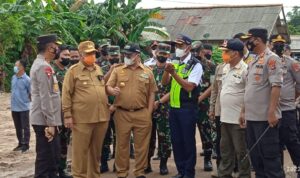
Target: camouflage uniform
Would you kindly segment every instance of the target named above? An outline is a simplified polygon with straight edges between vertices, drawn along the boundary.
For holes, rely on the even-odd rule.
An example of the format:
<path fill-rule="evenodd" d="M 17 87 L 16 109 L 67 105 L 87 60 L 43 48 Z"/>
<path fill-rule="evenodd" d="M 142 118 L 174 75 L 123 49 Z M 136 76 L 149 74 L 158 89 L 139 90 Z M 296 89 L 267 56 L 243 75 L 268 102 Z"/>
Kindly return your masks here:
<path fill-rule="evenodd" d="M 209 97 L 208 97 L 199 104 L 199 118 L 197 122 L 197 124 L 202 142 L 202 147 L 204 151 L 204 155 L 210 157 L 212 153 L 213 145 L 214 141 L 216 138 L 216 129 L 214 122 L 210 120 L 208 115 L 209 105 Z M 201 87 L 201 91 L 200 95 L 207 90 L 210 86 L 213 80 L 215 72 L 215 64 L 208 60 L 204 59 L 200 61 L 202 65 L 204 73 L 203 74 Z"/>
<path fill-rule="evenodd" d="M 62 171 L 66 169 L 67 167 L 67 157 L 68 145 L 70 141 L 71 130 L 67 128 L 62 125 L 61 130 L 59 134 L 60 138 L 60 142 L 61 150 L 60 159 L 59 170 Z M 68 68 L 66 67 L 62 70 L 54 63 L 53 62 L 52 67 L 55 73 L 57 79 L 60 92 L 61 94 L 62 92 L 62 88 L 64 77 L 66 73 Z M 64 118 L 63 116 L 62 118 Z"/>
<path fill-rule="evenodd" d="M 171 154 L 171 145 L 170 130 L 168 118 L 169 110 L 168 103 L 163 103 L 165 104 L 160 104 L 157 110 L 153 112 L 152 117 L 153 119 L 156 123 L 156 128 L 158 135 L 158 156 L 161 158 L 169 158 Z M 153 73 L 158 87 L 158 91 L 156 94 L 156 100 L 158 100 L 168 93 L 170 86 L 163 86 L 161 83 L 162 76 L 164 71 L 164 68 L 159 68 L 157 65 L 153 66 Z M 151 145 L 149 151 L 149 155 L 153 156 L 154 155 L 154 151 L 156 139 L 150 141 L 150 144 L 154 144 L 154 147 L 151 148 Z M 154 135 L 156 134 L 154 130 Z"/>

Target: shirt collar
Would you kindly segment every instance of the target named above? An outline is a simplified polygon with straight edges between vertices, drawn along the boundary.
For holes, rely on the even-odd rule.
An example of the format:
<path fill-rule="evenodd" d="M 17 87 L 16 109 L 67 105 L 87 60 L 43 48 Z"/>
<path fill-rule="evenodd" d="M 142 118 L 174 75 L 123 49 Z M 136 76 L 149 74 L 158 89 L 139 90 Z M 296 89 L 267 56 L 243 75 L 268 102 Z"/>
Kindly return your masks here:
<path fill-rule="evenodd" d="M 84 71 L 82 70 L 86 69 L 88 68 L 83 64 L 83 63 L 81 60 L 78 65 L 79 65 L 80 70 Z M 95 67 L 96 64 L 94 64 L 93 68 L 96 69 L 96 65 Z"/>
<path fill-rule="evenodd" d="M 187 62 L 191 59 L 191 55 L 190 51 L 188 55 L 183 61 L 183 63 L 187 64 Z"/>

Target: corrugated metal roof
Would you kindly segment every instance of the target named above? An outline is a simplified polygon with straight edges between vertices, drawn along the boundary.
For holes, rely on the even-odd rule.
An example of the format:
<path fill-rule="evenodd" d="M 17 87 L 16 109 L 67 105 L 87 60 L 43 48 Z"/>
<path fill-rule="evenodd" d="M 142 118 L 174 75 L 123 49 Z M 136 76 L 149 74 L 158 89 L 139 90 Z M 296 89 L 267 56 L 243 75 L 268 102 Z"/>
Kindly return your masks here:
<path fill-rule="evenodd" d="M 205 40 L 221 40 L 231 38 L 235 34 L 241 32 L 247 33 L 250 28 L 257 27 L 262 27 L 268 29 L 269 33 L 271 33 L 282 9 L 282 5 L 276 5 L 254 6 L 242 6 L 208 7 L 186 8 L 177 8 L 161 9 L 162 15 L 166 18 L 162 20 L 153 20 L 167 27 L 168 32 L 170 33 L 172 38 L 174 38 L 180 33 L 185 34 L 196 40 L 204 40 L 203 35 L 209 33 L 209 37 Z"/>

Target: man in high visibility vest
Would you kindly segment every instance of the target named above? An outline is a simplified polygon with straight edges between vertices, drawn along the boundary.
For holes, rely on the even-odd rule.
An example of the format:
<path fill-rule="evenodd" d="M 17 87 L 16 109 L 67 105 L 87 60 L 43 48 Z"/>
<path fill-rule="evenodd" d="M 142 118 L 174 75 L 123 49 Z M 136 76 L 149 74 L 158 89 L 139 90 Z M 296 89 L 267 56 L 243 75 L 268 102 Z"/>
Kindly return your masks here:
<path fill-rule="evenodd" d="M 162 81 L 162 84 L 167 84 L 171 81 L 170 100 L 170 114 L 169 118 L 171 133 L 171 138 L 174 154 L 175 161 L 178 172 L 178 174 L 172 178 L 194 178 L 195 176 L 196 153 L 195 132 L 197 117 L 197 103 L 200 90 L 199 91 L 199 86 L 203 72 L 202 67 L 198 60 L 190 54 L 192 40 L 188 37 L 184 35 L 179 35 L 175 41 L 176 45 L 176 60 L 171 63 L 166 64 L 165 71 Z"/>

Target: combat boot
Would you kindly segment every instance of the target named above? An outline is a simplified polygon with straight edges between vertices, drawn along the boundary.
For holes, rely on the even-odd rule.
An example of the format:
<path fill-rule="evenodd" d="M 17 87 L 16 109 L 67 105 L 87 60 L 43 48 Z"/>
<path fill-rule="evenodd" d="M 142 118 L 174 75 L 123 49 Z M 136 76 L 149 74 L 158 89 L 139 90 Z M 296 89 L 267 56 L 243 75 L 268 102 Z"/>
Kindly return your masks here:
<path fill-rule="evenodd" d="M 207 149 L 209 150 L 204 150 L 204 171 L 207 171 L 208 172 L 213 170 L 211 159 L 212 151 L 211 149 Z"/>
<path fill-rule="evenodd" d="M 167 164 L 168 158 L 161 158 L 160 163 L 160 175 L 167 175 L 169 172 L 167 166 Z"/>

